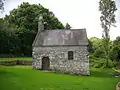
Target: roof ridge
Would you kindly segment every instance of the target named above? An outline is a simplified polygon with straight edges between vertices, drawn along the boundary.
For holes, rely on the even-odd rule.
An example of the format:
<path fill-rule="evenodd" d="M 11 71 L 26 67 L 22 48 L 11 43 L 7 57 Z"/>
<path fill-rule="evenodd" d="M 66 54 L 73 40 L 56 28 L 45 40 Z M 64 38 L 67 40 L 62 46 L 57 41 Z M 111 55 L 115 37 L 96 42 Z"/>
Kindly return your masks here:
<path fill-rule="evenodd" d="M 57 30 L 86 30 L 86 28 L 82 28 L 84 29 L 51 29 L 44 30 L 42 31 L 54 30 L 52 31 Z"/>

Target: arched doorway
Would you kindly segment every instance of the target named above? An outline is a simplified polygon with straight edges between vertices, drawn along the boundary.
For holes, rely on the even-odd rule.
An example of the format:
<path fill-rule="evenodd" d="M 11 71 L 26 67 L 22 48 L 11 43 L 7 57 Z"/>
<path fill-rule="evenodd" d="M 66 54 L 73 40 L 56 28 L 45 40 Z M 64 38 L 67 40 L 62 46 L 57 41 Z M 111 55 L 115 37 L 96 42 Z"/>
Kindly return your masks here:
<path fill-rule="evenodd" d="M 50 68 L 50 61 L 49 57 L 43 57 L 42 60 L 42 70 L 49 70 Z"/>

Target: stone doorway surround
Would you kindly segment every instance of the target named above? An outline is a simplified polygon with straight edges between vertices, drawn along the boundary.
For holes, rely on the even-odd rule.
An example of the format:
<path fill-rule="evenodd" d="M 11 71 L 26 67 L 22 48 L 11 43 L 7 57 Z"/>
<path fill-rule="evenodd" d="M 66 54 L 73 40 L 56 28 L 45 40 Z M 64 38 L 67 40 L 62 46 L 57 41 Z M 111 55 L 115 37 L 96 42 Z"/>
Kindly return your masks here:
<path fill-rule="evenodd" d="M 50 68 L 50 60 L 48 56 L 43 56 L 42 59 L 42 70 L 49 70 Z"/>

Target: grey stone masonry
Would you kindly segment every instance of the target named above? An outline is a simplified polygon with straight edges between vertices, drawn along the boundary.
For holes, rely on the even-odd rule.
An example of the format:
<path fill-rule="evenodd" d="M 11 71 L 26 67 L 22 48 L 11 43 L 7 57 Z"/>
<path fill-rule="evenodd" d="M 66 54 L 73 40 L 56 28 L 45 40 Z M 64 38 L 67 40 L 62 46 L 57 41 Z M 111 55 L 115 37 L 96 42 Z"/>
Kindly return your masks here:
<path fill-rule="evenodd" d="M 81 46 L 83 45 L 79 46 L 54 46 L 50 47 L 52 46 L 48 46 L 40 47 L 42 46 L 37 47 L 33 47 L 33 53 L 32 51 L 33 61 L 33 69 L 41 69 L 42 67 L 42 58 L 46 56 L 48 56 L 50 60 L 50 69 L 57 72 L 58 71 L 62 73 L 76 74 L 79 75 L 88 75 L 90 74 L 89 69 L 89 62 L 88 53 L 87 46 L 85 45 Z M 73 58 L 72 60 L 68 60 L 68 51 L 73 51 Z"/>

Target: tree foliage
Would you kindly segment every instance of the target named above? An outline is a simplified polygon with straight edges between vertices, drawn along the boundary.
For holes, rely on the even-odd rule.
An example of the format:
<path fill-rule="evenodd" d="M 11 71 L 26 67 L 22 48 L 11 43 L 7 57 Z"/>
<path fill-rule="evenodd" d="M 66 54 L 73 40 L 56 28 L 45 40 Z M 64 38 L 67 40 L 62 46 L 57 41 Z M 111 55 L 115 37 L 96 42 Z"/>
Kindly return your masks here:
<path fill-rule="evenodd" d="M 2 19 L 0 19 L 0 54 L 15 54 L 15 50 L 18 50 L 18 47 L 16 43 L 18 41 L 17 38 L 16 33 L 15 35 L 16 32 L 11 26 Z M 17 55 L 17 52 L 16 53 Z"/>
<path fill-rule="evenodd" d="M 109 32 L 111 27 L 115 22 L 115 12 L 117 9 L 115 3 L 115 1 L 111 0 L 100 0 L 99 5 L 99 10 L 101 11 L 101 15 L 100 19 L 101 21 L 101 25 L 103 29 L 103 34 L 102 35 L 104 39 L 103 38 L 104 42 L 103 40 L 104 44 L 103 44 L 105 49 L 106 63 L 106 68 L 108 65 L 109 52 L 110 48 L 109 45 L 110 37 Z"/>
<path fill-rule="evenodd" d="M 105 58 L 106 60 L 105 54 L 104 50 L 105 51 L 103 39 L 102 37 L 101 39 L 96 37 L 93 37 L 89 39 L 89 45 L 90 59 L 90 66 L 93 67 L 98 68 L 102 67 L 106 67 L 106 61 Z M 110 48 L 110 53 L 108 61 L 108 68 L 110 68 L 118 65 L 117 64 L 116 62 L 118 62 L 119 58 L 118 58 L 120 54 L 119 50 L 120 50 L 119 48 L 118 50 L 119 46 L 120 45 L 116 45 L 118 44 L 120 44 L 120 42 L 116 41 L 116 40 L 112 41 L 110 40 L 109 44 Z M 118 43 L 116 44 L 115 42 L 116 42 Z"/>
<path fill-rule="evenodd" d="M 0 11 L 3 11 L 4 9 L 4 1 L 6 0 L 0 0 Z"/>
<path fill-rule="evenodd" d="M 90 46 L 91 50 L 90 48 L 90 54 L 91 54 L 96 57 L 99 58 L 104 58 L 104 52 L 103 43 L 103 39 L 97 38 L 98 37 L 93 37 L 89 39 L 89 43 L 90 41 L 89 45 L 92 45 Z"/>
<path fill-rule="evenodd" d="M 40 5 L 32 4 L 32 5 L 28 3 L 25 3 L 21 4 L 18 8 L 11 11 L 9 16 L 5 16 L 7 17 L 4 19 L 8 20 L 9 23 L 13 23 L 17 26 L 19 30 L 24 30 L 26 29 L 31 31 L 34 30 L 32 31 L 37 31 L 38 29 L 37 24 L 38 26 L 38 21 L 39 15 L 42 15 L 44 20 L 44 22 L 46 22 L 45 26 L 44 27 L 44 28 L 49 30 L 50 29 L 55 29 L 60 28 L 58 29 L 64 28 L 64 27 L 60 21 L 54 16 L 53 12 L 51 12 L 47 9 L 43 7 L 43 6 L 39 4 Z"/>
<path fill-rule="evenodd" d="M 43 5 L 38 4 L 40 5 L 34 4 L 24 3 L 19 6 L 18 7 L 17 9 L 13 9 L 10 13 L 10 15 L 6 15 L 4 19 L 1 20 L 0 24 L 3 28 L 0 29 L 1 37 L 2 35 L 1 39 L 0 48 L 1 48 L 0 53 L 4 53 L 11 54 L 9 53 L 22 56 L 31 56 L 32 48 L 32 44 L 38 30 L 38 19 L 41 14 L 43 17 L 44 22 L 47 22 L 44 24 L 44 28 L 47 29 L 63 29 L 64 27 L 62 23 L 58 20 L 52 12 L 42 6 Z"/>
<path fill-rule="evenodd" d="M 65 29 L 70 29 L 72 27 L 67 23 L 66 22 Z"/>
<path fill-rule="evenodd" d="M 113 45 L 111 50 L 110 55 L 111 60 L 116 60 L 114 61 L 120 62 L 120 36 L 116 37 L 116 40 L 113 41 Z"/>

